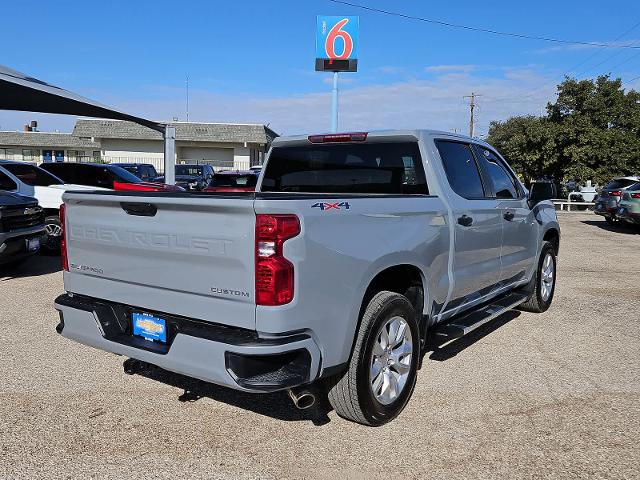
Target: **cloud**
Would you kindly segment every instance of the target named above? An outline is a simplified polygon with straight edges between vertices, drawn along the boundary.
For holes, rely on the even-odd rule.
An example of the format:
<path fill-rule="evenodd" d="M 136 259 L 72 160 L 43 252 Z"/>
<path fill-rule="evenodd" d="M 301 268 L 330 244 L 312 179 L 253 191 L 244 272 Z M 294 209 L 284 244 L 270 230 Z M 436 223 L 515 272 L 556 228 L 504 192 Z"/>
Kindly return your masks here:
<path fill-rule="evenodd" d="M 442 73 L 459 72 L 468 73 L 476 69 L 476 65 L 467 64 L 459 65 L 451 64 L 453 65 L 438 65 L 426 67 L 425 70 L 428 73 Z"/>
<path fill-rule="evenodd" d="M 403 73 L 406 69 L 404 67 L 389 65 L 383 65 L 385 66 L 378 67 L 377 70 L 380 73 L 392 75 Z"/>
<path fill-rule="evenodd" d="M 556 80 L 528 68 L 524 70 L 511 69 L 499 73 L 497 77 L 490 78 L 482 76 L 449 74 L 425 79 L 391 82 L 341 88 L 339 102 L 339 129 L 344 130 L 364 130 L 394 128 L 427 128 L 467 132 L 469 113 L 468 100 L 462 98 L 473 91 L 482 95 L 478 100 L 477 117 L 480 134 L 485 134 L 490 121 L 504 119 L 517 114 L 537 114 L 553 96 Z M 190 90 L 190 121 L 268 123 L 277 133 L 288 134 L 328 131 L 330 126 L 331 93 L 328 89 L 306 94 L 259 96 L 252 94 L 222 95 L 203 90 Z M 144 86 L 145 96 L 132 92 L 126 97 L 107 95 L 93 95 L 102 102 L 133 114 L 160 120 L 169 120 L 176 115 L 184 119 L 183 91 L 179 89 Z M 14 123 L 16 129 L 29 115 L 21 114 Z M 41 129 L 63 128 L 49 122 L 41 125 Z M 9 120 L 0 116 L 0 124 L 7 129 Z M 68 126 L 68 118 L 62 117 Z"/>

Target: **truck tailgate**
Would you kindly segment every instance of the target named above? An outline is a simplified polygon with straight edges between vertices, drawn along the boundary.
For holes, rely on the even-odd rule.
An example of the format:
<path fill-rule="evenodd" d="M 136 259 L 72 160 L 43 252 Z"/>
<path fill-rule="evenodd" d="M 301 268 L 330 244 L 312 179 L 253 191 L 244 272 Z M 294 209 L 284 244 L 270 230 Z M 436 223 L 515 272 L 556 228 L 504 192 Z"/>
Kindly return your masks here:
<path fill-rule="evenodd" d="M 254 273 L 254 239 L 255 217 L 252 197 L 187 196 L 133 195 L 109 194 L 65 193 L 67 240 L 69 271 L 64 273 L 65 289 L 72 293 L 89 295 L 154 311 L 165 312 L 255 330 Z"/>

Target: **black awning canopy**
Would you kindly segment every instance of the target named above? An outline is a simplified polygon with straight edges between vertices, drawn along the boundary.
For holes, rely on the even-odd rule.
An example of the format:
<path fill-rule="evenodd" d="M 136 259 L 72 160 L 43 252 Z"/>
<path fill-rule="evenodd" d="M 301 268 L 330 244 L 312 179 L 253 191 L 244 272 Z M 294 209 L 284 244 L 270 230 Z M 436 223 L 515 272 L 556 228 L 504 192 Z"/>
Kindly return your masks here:
<path fill-rule="evenodd" d="M 160 123 L 127 114 L 113 109 L 76 94 L 21 73 L 4 66 L 0 65 L 0 109 L 4 110 L 27 111 L 47 113 L 62 114 L 132 121 L 157 131 L 165 133 L 165 125 Z"/>
<path fill-rule="evenodd" d="M 59 114 L 63 114 L 131 121 L 162 133 L 164 138 L 165 184 L 175 184 L 175 127 L 134 116 L 118 111 L 73 93 L 4 66 L 0 65 L 0 110 L 26 111 Z"/>

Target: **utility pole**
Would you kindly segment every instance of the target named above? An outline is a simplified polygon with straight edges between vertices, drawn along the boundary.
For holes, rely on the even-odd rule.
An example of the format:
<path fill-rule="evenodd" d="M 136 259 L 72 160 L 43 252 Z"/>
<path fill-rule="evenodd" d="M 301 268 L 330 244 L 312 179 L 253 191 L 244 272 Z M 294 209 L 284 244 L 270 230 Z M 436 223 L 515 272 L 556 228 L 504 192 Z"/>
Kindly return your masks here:
<path fill-rule="evenodd" d="M 475 101 L 476 97 L 483 96 L 472 91 L 470 96 L 465 96 L 462 98 L 469 98 L 470 100 L 469 107 L 470 105 L 470 121 L 469 136 L 474 138 L 475 130 L 475 121 L 474 112 L 476 104 Z"/>
<path fill-rule="evenodd" d="M 189 119 L 189 77 L 187 74 L 186 79 L 186 120 L 188 123 Z"/>

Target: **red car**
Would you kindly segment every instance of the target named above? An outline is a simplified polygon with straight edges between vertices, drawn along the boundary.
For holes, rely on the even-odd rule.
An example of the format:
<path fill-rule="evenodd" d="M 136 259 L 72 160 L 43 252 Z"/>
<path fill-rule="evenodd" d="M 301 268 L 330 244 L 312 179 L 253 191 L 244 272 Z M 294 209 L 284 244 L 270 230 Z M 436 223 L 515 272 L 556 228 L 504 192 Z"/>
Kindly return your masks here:
<path fill-rule="evenodd" d="M 256 186 L 259 175 L 259 171 L 246 170 L 246 171 L 237 170 L 235 171 L 224 171 L 215 173 L 209 187 L 205 188 L 202 192 L 250 192 L 254 191 Z"/>

